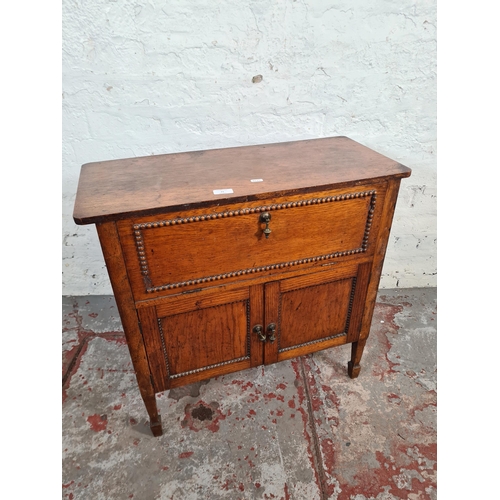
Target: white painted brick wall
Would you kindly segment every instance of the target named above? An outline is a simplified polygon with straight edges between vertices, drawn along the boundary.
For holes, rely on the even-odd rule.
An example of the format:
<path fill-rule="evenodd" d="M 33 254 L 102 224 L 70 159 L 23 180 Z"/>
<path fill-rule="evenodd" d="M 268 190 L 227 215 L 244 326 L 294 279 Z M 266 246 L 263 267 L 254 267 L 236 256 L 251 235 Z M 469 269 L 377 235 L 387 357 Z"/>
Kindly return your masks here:
<path fill-rule="evenodd" d="M 76 226 L 71 219 L 80 167 L 85 162 L 194 150 L 345 135 L 413 168 L 413 176 L 403 181 L 381 283 L 382 288 L 436 286 L 436 1 L 286 0 L 258 0 L 250 2 L 187 0 L 182 1 L 134 0 L 63 0 L 63 293 L 68 295 L 111 294 L 111 289 L 103 261 L 94 226 Z M 251 83 L 256 74 L 264 77 L 260 83 Z"/>

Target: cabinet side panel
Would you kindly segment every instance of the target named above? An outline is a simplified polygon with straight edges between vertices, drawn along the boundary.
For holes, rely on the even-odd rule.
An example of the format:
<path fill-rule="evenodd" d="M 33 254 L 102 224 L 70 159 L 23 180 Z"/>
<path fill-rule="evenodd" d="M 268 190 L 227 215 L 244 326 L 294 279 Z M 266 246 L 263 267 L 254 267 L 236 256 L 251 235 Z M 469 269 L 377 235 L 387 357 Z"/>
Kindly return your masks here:
<path fill-rule="evenodd" d="M 401 179 L 397 178 L 388 182 L 388 187 L 385 199 L 376 245 L 373 263 L 362 322 L 359 336 L 360 340 L 366 339 L 369 335 L 372 319 L 375 304 L 381 275 L 387 247 L 400 185 Z"/>
<path fill-rule="evenodd" d="M 96 226 L 105 261 L 122 323 L 141 394 L 146 404 L 152 422 L 159 420 L 154 399 L 155 392 L 151 380 L 151 376 L 143 338 L 138 323 L 138 319 L 132 294 L 127 275 L 117 230 L 114 222 L 107 222 Z"/>

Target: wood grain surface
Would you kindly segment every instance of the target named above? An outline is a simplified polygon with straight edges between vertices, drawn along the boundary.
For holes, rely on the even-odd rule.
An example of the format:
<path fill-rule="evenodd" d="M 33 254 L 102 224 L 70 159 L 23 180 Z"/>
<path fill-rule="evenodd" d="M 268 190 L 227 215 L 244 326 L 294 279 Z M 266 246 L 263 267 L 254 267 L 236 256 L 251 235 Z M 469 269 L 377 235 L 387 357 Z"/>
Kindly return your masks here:
<path fill-rule="evenodd" d="M 319 190 L 347 183 L 369 181 L 394 177 L 406 177 L 410 175 L 410 169 L 346 137 L 334 137 L 301 141 L 190 152 L 89 163 L 82 166 L 73 215 L 76 224 L 85 224 L 155 213 L 183 208 L 188 204 L 192 208 L 230 202 L 234 202 L 265 198 L 270 193 L 290 194 L 299 189 Z M 214 195 L 214 191 L 231 189 L 232 193 Z"/>
<path fill-rule="evenodd" d="M 360 362 L 369 332 L 401 178 L 410 176 L 411 170 L 347 138 L 333 138 L 157 156 L 86 164 L 82 169 L 73 218 L 79 224 L 95 222 L 141 392 L 154 436 L 163 432 L 154 393 L 216 376 L 312 353 L 320 350 L 349 343 L 353 346 L 347 372 L 352 379 L 360 375 Z M 218 190 L 232 189 L 232 193 L 214 194 Z M 270 214 L 268 226 L 260 216 Z M 270 229 L 267 239 L 263 229 Z"/>
<path fill-rule="evenodd" d="M 253 202 L 219 206 L 212 209 L 175 212 L 170 219 L 163 216 L 135 218 L 117 221 L 122 245 L 135 298 L 141 300 L 171 293 L 177 289 L 204 288 L 218 282 L 238 281 L 250 275 L 257 276 L 261 273 L 278 274 L 284 269 L 321 264 L 329 260 L 343 261 L 353 255 L 369 255 L 373 253 L 386 190 L 385 183 L 348 187 L 311 194 L 297 194 L 280 198 L 274 197 L 270 203 Z M 271 218 L 269 225 L 271 233 L 266 240 L 263 231 L 266 225 L 260 221 L 260 216 L 268 208 Z"/>

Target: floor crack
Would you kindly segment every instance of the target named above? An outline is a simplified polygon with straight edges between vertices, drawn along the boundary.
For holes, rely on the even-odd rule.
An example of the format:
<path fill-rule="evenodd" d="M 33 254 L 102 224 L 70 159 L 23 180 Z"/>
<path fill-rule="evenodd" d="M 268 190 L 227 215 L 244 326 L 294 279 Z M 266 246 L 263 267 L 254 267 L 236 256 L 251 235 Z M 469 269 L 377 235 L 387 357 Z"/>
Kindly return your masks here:
<path fill-rule="evenodd" d="M 326 476 L 322 460 L 319 441 L 314 420 L 311 398 L 305 370 L 303 357 L 301 355 L 300 359 L 301 369 L 301 373 L 304 383 L 304 388 L 306 397 L 308 414 L 310 418 L 313 447 L 313 460 L 320 482 L 321 500 L 328 500 Z"/>
<path fill-rule="evenodd" d="M 87 331 L 81 330 L 84 332 L 81 336 L 80 334 L 78 344 L 76 350 L 73 354 L 72 357 L 65 370 L 62 379 L 62 384 L 63 390 L 71 377 L 73 373 L 75 366 L 84 351 L 84 349 L 88 344 L 90 340 L 97 338 L 111 339 L 118 338 L 124 338 L 123 332 L 119 331 L 115 332 L 111 332 L 95 333 L 91 331 Z"/>

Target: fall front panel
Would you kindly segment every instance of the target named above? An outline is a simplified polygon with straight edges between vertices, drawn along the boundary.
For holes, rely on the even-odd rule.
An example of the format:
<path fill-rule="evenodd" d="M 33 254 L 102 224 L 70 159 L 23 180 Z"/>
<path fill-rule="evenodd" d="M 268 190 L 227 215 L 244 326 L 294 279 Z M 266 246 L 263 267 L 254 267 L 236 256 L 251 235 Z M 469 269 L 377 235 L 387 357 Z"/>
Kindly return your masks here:
<path fill-rule="evenodd" d="M 333 260 L 341 260 L 356 255 L 371 255 L 374 236 L 377 232 L 379 215 L 385 195 L 385 186 L 374 185 L 282 198 L 277 198 L 268 204 L 250 203 L 190 211 L 118 222 L 121 241 L 130 271 L 130 277 L 136 300 L 147 299 L 162 293 L 197 286 L 205 287 L 216 282 L 229 282 L 260 273 L 274 274 L 296 266 L 308 266 Z"/>

